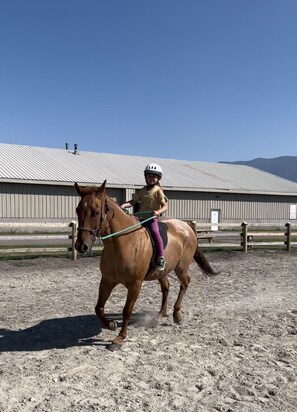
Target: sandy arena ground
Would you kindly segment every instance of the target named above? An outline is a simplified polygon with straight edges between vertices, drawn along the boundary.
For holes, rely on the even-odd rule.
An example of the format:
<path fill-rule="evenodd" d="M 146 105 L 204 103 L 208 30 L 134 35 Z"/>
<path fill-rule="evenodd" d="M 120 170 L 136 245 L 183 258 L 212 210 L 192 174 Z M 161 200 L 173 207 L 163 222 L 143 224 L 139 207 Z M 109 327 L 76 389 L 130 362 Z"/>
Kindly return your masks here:
<path fill-rule="evenodd" d="M 206 257 L 216 269 L 230 272 L 230 277 L 225 274 L 214 278 L 205 278 L 194 262 L 191 267 L 192 280 L 183 303 L 183 325 L 174 325 L 172 319 L 172 307 L 176 298 L 179 285 L 175 279 L 171 279 L 168 317 L 154 329 L 148 327 L 148 321 L 159 310 L 161 299 L 158 281 L 145 282 L 128 331 L 128 336 L 121 351 L 111 353 L 105 347 L 116 334 L 102 329 L 93 311 L 100 277 L 99 258 L 81 258 L 76 262 L 65 258 L 43 258 L 31 260 L 0 262 L 0 412 L 26 412 L 145 411 L 252 412 L 297 411 L 297 252 L 254 251 L 246 254 L 242 252 L 207 252 Z M 120 316 L 125 299 L 125 288 L 118 286 L 109 300 L 106 309 L 115 318 Z"/>

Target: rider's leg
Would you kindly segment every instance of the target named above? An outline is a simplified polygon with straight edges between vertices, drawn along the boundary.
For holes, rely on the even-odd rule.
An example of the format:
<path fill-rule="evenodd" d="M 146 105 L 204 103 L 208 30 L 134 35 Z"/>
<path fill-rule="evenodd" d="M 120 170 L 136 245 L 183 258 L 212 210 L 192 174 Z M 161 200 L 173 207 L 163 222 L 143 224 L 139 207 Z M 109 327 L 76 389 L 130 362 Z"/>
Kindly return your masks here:
<path fill-rule="evenodd" d="M 158 220 L 159 219 L 154 219 L 150 221 L 150 226 L 151 232 L 155 242 L 156 251 L 157 259 L 157 265 L 160 270 L 162 270 L 165 268 L 164 249 L 163 241 L 159 231 Z"/>

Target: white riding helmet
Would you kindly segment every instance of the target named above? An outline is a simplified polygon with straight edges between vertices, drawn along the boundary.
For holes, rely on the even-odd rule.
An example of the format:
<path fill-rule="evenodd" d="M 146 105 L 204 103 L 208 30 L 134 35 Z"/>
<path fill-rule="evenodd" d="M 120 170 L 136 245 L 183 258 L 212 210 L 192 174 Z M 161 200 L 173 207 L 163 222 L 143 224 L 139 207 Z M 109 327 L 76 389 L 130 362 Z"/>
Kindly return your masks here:
<path fill-rule="evenodd" d="M 145 177 L 147 174 L 154 174 L 158 176 L 159 176 L 160 180 L 162 177 L 162 168 L 158 164 L 152 163 L 150 164 L 148 164 L 145 168 L 144 173 Z"/>

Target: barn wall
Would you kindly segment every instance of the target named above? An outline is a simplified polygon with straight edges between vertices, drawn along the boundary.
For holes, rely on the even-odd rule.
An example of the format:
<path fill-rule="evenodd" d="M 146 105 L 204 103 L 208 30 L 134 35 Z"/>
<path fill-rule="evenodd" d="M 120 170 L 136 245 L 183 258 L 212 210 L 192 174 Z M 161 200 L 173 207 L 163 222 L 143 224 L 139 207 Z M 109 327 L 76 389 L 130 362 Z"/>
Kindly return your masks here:
<path fill-rule="evenodd" d="M 218 193 L 207 193 L 176 191 L 164 191 L 169 200 L 169 208 L 167 214 L 168 215 L 183 219 L 195 219 L 202 222 L 210 222 L 211 210 L 220 210 L 220 222 L 239 222 L 243 220 L 252 221 L 288 221 L 290 217 L 290 204 L 297 204 L 297 196 L 281 196 L 259 195 L 234 194 Z"/>
<path fill-rule="evenodd" d="M 14 220 L 18 219 L 31 220 L 55 220 L 70 221 L 76 218 L 75 210 L 79 200 L 79 197 L 73 186 L 38 185 L 34 184 L 0 183 L 0 219 L 5 219 Z M 108 193 L 114 200 L 118 201 L 122 195 L 122 191 L 118 189 L 109 189 Z"/>
<path fill-rule="evenodd" d="M 169 210 L 165 215 L 182 219 L 195 219 L 201 222 L 209 222 L 212 208 L 220 211 L 220 222 L 240 222 L 244 220 L 251 221 L 289 221 L 290 204 L 297 204 L 297 196 L 277 196 L 219 193 L 203 193 L 186 191 L 164 190 L 169 200 Z M 0 183 L 0 219 L 14 220 L 18 219 L 47 221 L 52 220 L 70 221 L 76 218 L 75 210 L 79 199 L 73 186 L 27 184 L 9 183 Z M 108 188 L 108 193 L 114 200 L 120 204 L 132 198 L 133 189 Z"/>

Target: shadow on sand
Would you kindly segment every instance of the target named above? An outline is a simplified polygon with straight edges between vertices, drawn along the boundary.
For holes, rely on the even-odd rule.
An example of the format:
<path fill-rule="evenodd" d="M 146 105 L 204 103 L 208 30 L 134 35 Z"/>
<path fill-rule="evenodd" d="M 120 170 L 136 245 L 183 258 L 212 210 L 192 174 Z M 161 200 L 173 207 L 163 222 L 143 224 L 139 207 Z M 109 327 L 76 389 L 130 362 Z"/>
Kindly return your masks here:
<path fill-rule="evenodd" d="M 45 320 L 31 327 L 21 330 L 0 329 L 0 351 L 4 352 L 17 351 L 39 351 L 57 348 L 58 349 L 87 344 L 91 344 L 93 337 L 101 333 L 101 326 L 98 318 L 94 315 L 81 315 L 81 316 L 58 318 Z"/>
<path fill-rule="evenodd" d="M 13 330 L 0 328 L 0 352 L 8 352 L 19 351 L 23 352 L 49 350 L 52 349 L 64 349 L 69 347 L 86 345 L 93 346 L 103 346 L 108 347 L 110 341 L 103 340 L 98 336 L 102 330 L 101 323 L 96 315 L 82 315 L 80 316 L 59 318 L 47 319 L 29 328 L 18 330 Z M 133 313 L 128 324 L 135 327 L 152 327 L 152 321 L 155 316 L 155 312 L 145 312 L 141 313 Z M 122 314 L 118 313 L 109 313 L 108 318 L 115 321 L 117 327 L 117 331 L 111 332 L 116 336 L 122 324 Z"/>

